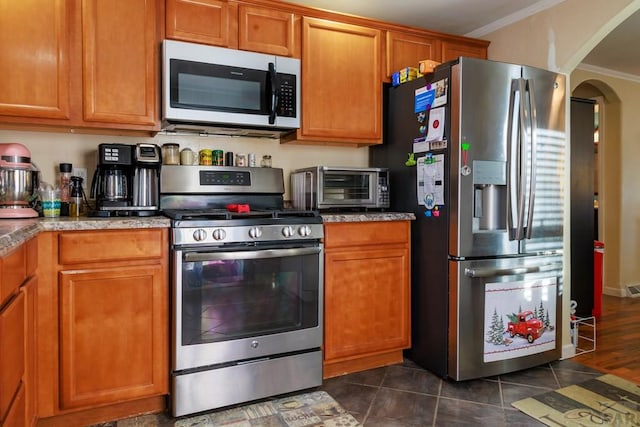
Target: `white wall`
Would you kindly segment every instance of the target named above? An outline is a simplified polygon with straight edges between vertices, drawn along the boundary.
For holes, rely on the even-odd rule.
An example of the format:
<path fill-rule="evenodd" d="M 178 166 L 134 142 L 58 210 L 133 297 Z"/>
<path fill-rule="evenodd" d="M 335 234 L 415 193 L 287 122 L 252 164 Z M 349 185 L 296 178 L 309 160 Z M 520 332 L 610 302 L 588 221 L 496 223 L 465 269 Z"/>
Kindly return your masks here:
<path fill-rule="evenodd" d="M 318 165 L 341 166 L 368 166 L 368 149 L 330 146 L 280 144 L 279 140 L 260 138 L 238 138 L 213 136 L 201 137 L 196 135 L 180 136 L 159 134 L 152 138 L 91 135 L 74 133 L 29 132 L 0 130 L 0 143 L 15 142 L 23 144 L 30 149 L 33 160 L 41 170 L 43 179 L 48 182 L 54 182 L 59 163 L 71 163 L 76 167 L 88 168 L 89 181 L 96 166 L 97 148 L 100 143 L 115 143 L 134 144 L 140 142 L 154 143 L 160 145 L 171 142 L 179 143 L 181 148 L 189 147 L 196 152 L 203 148 L 216 149 L 234 152 L 255 153 L 259 163 L 263 154 L 271 154 L 273 167 L 283 168 L 285 181 L 285 199 L 289 200 L 289 174 L 291 170 L 304 167 Z"/>

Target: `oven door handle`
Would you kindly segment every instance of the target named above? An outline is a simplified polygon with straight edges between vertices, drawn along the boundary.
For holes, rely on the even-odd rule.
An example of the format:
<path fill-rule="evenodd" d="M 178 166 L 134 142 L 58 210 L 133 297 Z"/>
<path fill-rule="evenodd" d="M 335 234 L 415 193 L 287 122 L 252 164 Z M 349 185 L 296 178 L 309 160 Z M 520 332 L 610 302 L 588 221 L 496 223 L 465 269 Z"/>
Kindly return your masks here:
<path fill-rule="evenodd" d="M 215 252 L 189 252 L 184 254 L 184 260 L 188 262 L 192 262 L 218 260 L 255 259 L 286 257 L 292 257 L 296 256 L 317 254 L 321 253 L 321 248 L 317 247 L 311 247 L 307 248 L 273 249 L 254 251 Z"/>

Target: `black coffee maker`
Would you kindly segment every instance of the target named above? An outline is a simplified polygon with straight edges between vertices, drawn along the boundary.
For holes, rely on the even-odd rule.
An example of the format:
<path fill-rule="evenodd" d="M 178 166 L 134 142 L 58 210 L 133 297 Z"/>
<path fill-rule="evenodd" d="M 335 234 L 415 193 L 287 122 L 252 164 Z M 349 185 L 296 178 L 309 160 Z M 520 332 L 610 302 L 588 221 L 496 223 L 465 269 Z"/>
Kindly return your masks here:
<path fill-rule="evenodd" d="M 133 146 L 132 145 L 122 144 L 99 144 L 98 149 L 97 167 L 93 176 L 90 193 L 90 197 L 95 200 L 95 209 L 89 212 L 89 216 L 111 216 L 128 215 L 132 204 Z"/>

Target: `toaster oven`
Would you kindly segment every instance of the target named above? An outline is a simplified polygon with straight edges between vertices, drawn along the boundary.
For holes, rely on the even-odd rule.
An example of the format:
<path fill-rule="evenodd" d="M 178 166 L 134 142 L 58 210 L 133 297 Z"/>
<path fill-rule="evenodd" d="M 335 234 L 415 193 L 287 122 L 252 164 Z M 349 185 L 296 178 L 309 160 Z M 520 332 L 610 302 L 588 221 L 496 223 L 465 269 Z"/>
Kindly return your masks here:
<path fill-rule="evenodd" d="M 387 168 L 363 168 L 343 167 L 315 166 L 296 170 L 291 173 L 291 180 L 292 206 L 297 209 L 315 209 L 320 210 L 327 209 L 376 208 L 383 209 L 389 207 L 389 173 Z"/>

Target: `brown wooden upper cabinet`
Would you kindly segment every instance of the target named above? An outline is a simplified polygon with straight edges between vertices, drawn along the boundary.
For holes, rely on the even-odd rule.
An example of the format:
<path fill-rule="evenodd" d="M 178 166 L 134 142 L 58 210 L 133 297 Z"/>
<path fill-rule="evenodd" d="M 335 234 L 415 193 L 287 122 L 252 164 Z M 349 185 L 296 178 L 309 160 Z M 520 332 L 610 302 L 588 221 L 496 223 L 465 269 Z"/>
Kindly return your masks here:
<path fill-rule="evenodd" d="M 442 57 L 442 42 L 437 38 L 403 32 L 388 31 L 386 40 L 387 44 L 386 49 L 387 54 L 385 75 L 386 81 L 390 81 L 390 78 L 393 73 L 405 67 L 417 67 L 420 60 L 428 59 L 440 62 Z"/>
<path fill-rule="evenodd" d="M 299 18 L 292 12 L 279 8 L 271 8 L 258 5 L 222 0 L 166 0 L 166 37 L 172 39 L 224 47 L 291 57 L 299 57 Z"/>
<path fill-rule="evenodd" d="M 457 58 L 461 56 L 487 59 L 487 52 L 488 42 L 480 41 L 476 44 L 472 44 L 471 41 L 463 42 L 444 40 L 442 43 L 442 62 L 446 62 Z"/>
<path fill-rule="evenodd" d="M 299 47 L 300 33 L 300 17 L 289 12 L 244 4 L 240 4 L 238 13 L 239 19 L 239 49 L 289 57 L 300 57 Z"/>
<path fill-rule="evenodd" d="M 238 48 L 237 32 L 238 26 L 237 3 L 224 0 L 166 0 L 166 27 L 165 32 L 167 38 L 183 41 L 200 43 L 230 48 Z"/>
<path fill-rule="evenodd" d="M 316 18 L 302 17 L 302 118 L 301 129 L 282 141 L 322 141 L 328 144 L 340 144 L 362 146 L 381 143 L 382 135 L 382 105 L 381 101 L 382 89 L 381 42 L 382 30 Z"/>
<path fill-rule="evenodd" d="M 117 0 L 106 2 L 95 0 L 33 0 L 28 2 L 3 1 L 0 17 L 0 47 L 6 60 L 0 62 L 0 123 L 129 129 L 134 130 L 159 130 L 159 105 L 157 95 L 159 76 L 158 58 L 159 34 L 159 6 L 156 0 Z"/>

